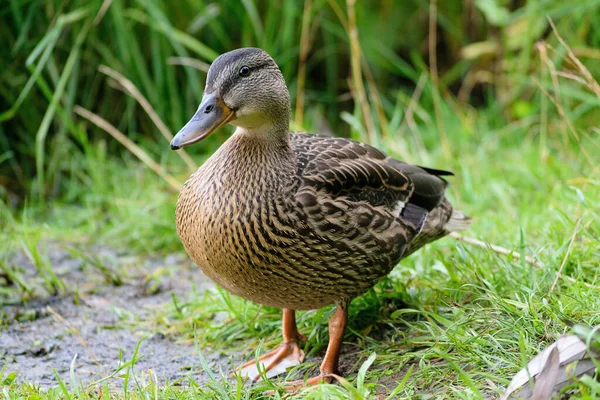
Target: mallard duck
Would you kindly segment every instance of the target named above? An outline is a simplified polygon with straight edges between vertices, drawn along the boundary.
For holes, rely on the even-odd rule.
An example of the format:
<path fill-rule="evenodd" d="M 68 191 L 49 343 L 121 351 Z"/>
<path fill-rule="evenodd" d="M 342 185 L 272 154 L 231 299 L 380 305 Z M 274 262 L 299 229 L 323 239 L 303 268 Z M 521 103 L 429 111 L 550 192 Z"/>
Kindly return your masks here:
<path fill-rule="evenodd" d="M 460 212 L 454 210 L 444 194 L 448 184 L 443 177 L 452 173 L 403 163 L 368 145 L 347 139 L 289 131 L 291 111 L 290 96 L 284 79 L 276 63 L 265 51 L 255 48 L 243 48 L 220 55 L 209 68 L 203 98 L 196 113 L 171 141 L 171 148 L 176 150 L 200 141 L 225 124 L 236 125 L 236 131 L 189 179 L 182 188 L 176 207 L 177 232 L 188 254 L 209 278 L 232 293 L 254 302 L 283 309 L 282 327 L 283 341 L 278 348 L 242 366 L 240 371 L 255 381 L 259 377 L 257 363 L 262 363 L 269 377 L 303 361 L 304 355 L 298 344 L 302 338 L 296 327 L 295 310 L 318 309 L 335 303 L 336 308 L 329 322 L 329 343 L 318 375 L 298 385 L 332 381 L 332 374 L 338 374 L 338 362 L 350 301 L 370 289 L 402 259 L 424 245 L 453 231 L 468 228 L 470 219 Z"/>

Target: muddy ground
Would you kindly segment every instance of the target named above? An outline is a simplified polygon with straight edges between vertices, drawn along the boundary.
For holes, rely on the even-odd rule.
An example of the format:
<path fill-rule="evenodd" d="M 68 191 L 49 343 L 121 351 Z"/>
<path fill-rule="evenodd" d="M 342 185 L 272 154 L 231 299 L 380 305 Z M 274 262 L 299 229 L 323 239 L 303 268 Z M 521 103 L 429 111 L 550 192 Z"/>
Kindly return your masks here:
<path fill-rule="evenodd" d="M 58 376 L 66 385 L 71 385 L 70 371 L 75 355 L 74 370 L 77 382 L 86 386 L 108 376 L 124 362 L 130 361 L 139 341 L 149 333 L 136 329 L 135 322 L 150 317 L 153 312 L 172 303 L 172 293 L 183 299 L 193 291 L 200 293 L 214 286 L 184 254 L 170 255 L 164 258 L 142 259 L 118 252 L 112 249 L 97 247 L 85 250 L 87 260 L 61 244 L 47 245 L 48 260 L 59 277 L 65 282 L 67 295 L 53 296 L 43 291 L 36 293 L 33 299 L 23 303 L 19 298 L 4 300 L 0 314 L 0 368 L 6 363 L 5 374 L 16 371 L 18 382 L 31 382 L 46 388 L 58 386 Z M 208 379 L 202 369 L 197 348 L 186 337 L 171 337 L 160 334 L 153 334 L 142 341 L 134 371 L 139 379 L 144 380 L 158 378 L 158 384 L 168 382 L 186 386 L 190 375 L 200 385 Z M 200 349 L 212 370 L 230 372 L 232 366 L 241 362 L 247 356 L 222 350 Z M 28 257 L 16 253 L 10 262 L 18 266 L 28 282 L 37 282 L 36 287 L 45 287 L 40 275 Z M 89 257 L 90 253 L 124 280 L 119 286 L 109 282 L 107 273 L 90 266 Z M 348 371 L 357 361 L 356 348 L 344 345 L 341 369 Z M 109 386 L 114 388 L 123 387 L 123 378 L 118 376 L 108 379 Z M 10 280 L 0 275 L 0 285 L 10 285 Z M 309 361 L 320 362 L 320 357 Z M 149 281 L 150 275 L 158 278 Z"/>
<path fill-rule="evenodd" d="M 104 248 L 87 249 L 86 253 L 92 253 L 107 266 L 114 269 L 119 277 L 124 272 L 121 286 L 108 282 L 105 275 L 60 245 L 51 245 L 48 249 L 49 260 L 59 277 L 65 282 L 68 295 L 39 297 L 24 303 L 16 301 L 2 306 L 1 317 L 5 326 L 0 328 L 0 365 L 7 363 L 6 372 L 16 372 L 18 381 L 35 383 L 44 388 L 58 385 L 56 374 L 69 385 L 71 363 L 77 353 L 74 369 L 77 379 L 86 385 L 113 373 L 121 363 L 130 361 L 138 342 L 148 333 L 136 331 L 135 324 L 124 322 L 146 318 L 157 308 L 172 302 L 172 292 L 183 297 L 194 288 L 200 292 L 211 287 L 211 283 L 182 254 L 147 260 L 142 260 Z M 172 382 L 192 374 L 195 380 L 201 384 L 205 379 L 200 367 L 198 351 L 193 344 L 182 339 L 155 334 L 142 341 L 135 367 L 135 373 L 153 371 L 160 381 Z M 25 275 L 35 280 L 39 275 L 29 259 L 22 254 L 17 254 L 12 261 L 21 268 Z M 213 367 L 221 366 L 225 371 L 230 369 L 230 357 L 219 357 L 214 351 L 201 352 Z M 110 380 L 110 385 L 122 386 L 122 378 L 115 377 Z M 153 275 L 161 275 L 155 280 L 147 281 Z M 159 274 L 168 270 L 171 274 Z"/>

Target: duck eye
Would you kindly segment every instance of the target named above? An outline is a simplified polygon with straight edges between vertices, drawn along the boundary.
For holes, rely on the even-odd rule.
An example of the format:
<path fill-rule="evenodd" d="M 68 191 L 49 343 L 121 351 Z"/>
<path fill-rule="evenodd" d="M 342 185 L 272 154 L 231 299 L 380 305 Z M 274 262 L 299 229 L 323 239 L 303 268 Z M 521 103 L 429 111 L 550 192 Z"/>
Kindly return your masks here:
<path fill-rule="evenodd" d="M 250 72 L 250 68 L 247 66 L 242 66 L 239 71 L 239 75 L 243 77 L 245 77 L 249 76 Z"/>

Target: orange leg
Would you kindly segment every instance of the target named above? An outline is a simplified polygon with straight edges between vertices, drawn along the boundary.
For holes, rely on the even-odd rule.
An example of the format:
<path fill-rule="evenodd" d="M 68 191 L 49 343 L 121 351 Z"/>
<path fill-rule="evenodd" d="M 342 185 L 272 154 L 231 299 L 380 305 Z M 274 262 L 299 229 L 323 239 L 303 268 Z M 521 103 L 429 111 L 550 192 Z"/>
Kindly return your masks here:
<path fill-rule="evenodd" d="M 301 387 L 315 385 L 322 382 L 329 383 L 333 380 L 334 375 L 339 375 L 338 369 L 340 352 L 348 317 L 347 310 L 349 303 L 345 302 L 336 303 L 336 309 L 329 321 L 329 342 L 325 356 L 320 367 L 320 374 L 305 381 L 296 381 L 288 383 L 285 387 L 287 391 L 294 391 Z"/>
<path fill-rule="evenodd" d="M 251 361 L 237 368 L 243 376 L 247 376 L 253 383 L 261 379 L 258 369 L 257 360 L 264 369 L 267 377 L 272 377 L 285 372 L 287 368 L 300 364 L 304 359 L 304 352 L 298 347 L 298 340 L 305 340 L 307 339 L 298 333 L 295 318 L 295 310 L 283 309 L 282 328 L 283 341 L 279 347 L 263 355 L 256 360 Z"/>

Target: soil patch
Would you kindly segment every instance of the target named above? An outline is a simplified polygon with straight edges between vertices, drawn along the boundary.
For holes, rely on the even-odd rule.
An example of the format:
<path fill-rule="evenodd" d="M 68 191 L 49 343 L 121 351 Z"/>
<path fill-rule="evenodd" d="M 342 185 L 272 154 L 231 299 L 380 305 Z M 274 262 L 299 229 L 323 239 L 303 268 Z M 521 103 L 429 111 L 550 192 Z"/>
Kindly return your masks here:
<path fill-rule="evenodd" d="M 135 330 L 135 321 L 144 320 L 159 308 L 171 302 L 173 293 L 180 297 L 194 289 L 200 293 L 213 285 L 183 254 L 143 260 L 120 253 L 112 249 L 98 247 L 86 250 L 85 254 L 91 254 L 122 278 L 120 286 L 108 282 L 107 273 L 92 267 L 68 248 L 58 245 L 47 245 L 48 262 L 65 285 L 69 295 L 38 297 L 24 304 L 16 302 L 3 305 L 0 318 L 6 325 L 0 329 L 0 367 L 7 363 L 6 372 L 16 372 L 18 381 L 34 383 L 46 388 L 58 385 L 57 376 L 67 384 L 71 383 L 70 373 L 72 361 L 76 379 L 85 385 L 108 376 L 126 362 L 130 361 L 138 344 L 142 338 L 134 371 L 142 376 L 152 373 L 162 382 L 186 381 L 185 377 L 191 375 L 199 384 L 206 379 L 200 367 L 198 351 L 190 341 L 178 341 L 160 334 L 151 334 Z M 11 262 L 19 267 L 24 276 L 38 279 L 37 270 L 26 256 L 17 253 Z M 229 369 L 230 359 L 208 350 L 202 352 L 211 367 Z M 122 386 L 122 378 L 114 377 L 110 379 L 110 386 Z"/>

